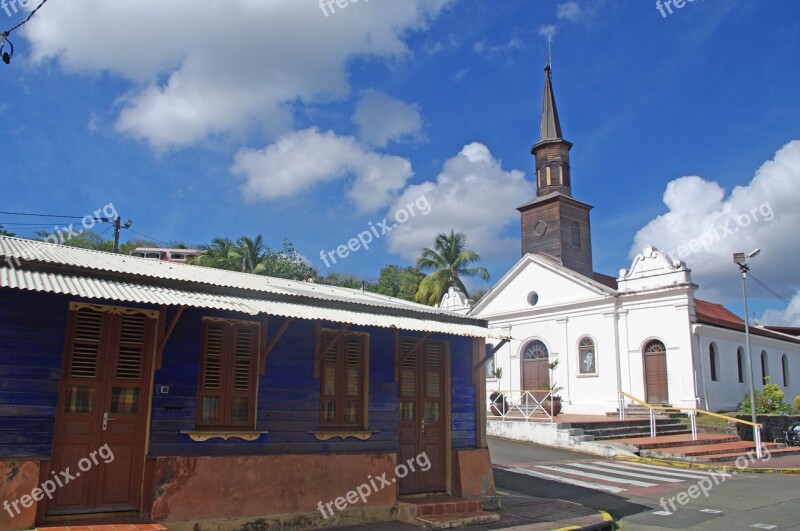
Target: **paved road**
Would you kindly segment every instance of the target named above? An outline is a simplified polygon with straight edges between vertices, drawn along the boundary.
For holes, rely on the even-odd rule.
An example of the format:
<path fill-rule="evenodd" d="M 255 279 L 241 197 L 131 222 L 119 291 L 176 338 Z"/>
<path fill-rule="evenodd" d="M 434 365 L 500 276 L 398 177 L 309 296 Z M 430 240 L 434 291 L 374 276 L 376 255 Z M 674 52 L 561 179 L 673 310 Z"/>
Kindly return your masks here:
<path fill-rule="evenodd" d="M 490 438 L 489 444 L 498 490 L 518 492 L 540 497 L 570 500 L 611 514 L 624 530 L 679 529 L 714 530 L 757 529 L 800 529 L 800 476 L 737 473 L 725 474 L 622 462 L 581 453 L 498 439 Z"/>

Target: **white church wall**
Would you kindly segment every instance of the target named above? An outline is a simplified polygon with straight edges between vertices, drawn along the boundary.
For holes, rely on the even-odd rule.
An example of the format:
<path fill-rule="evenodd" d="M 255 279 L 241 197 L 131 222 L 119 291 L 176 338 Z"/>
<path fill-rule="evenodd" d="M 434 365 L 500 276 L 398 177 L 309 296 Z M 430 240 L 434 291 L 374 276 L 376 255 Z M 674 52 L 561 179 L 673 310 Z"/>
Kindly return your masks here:
<path fill-rule="evenodd" d="M 646 400 L 644 361 L 644 349 L 651 340 L 659 340 L 665 345 L 667 354 L 668 398 L 672 406 L 695 407 L 694 376 L 689 315 L 689 290 L 680 288 L 671 293 L 661 292 L 622 299 L 621 309 L 628 311 L 625 317 L 625 335 L 621 337 L 622 364 L 625 369 L 622 385 L 624 391 L 642 400 Z"/>
<path fill-rule="evenodd" d="M 695 333 L 699 336 L 700 350 L 699 359 L 703 366 L 703 378 L 699 386 L 700 393 L 705 395 L 702 406 L 712 411 L 734 411 L 749 389 L 749 375 L 747 361 L 745 334 L 742 332 L 697 324 Z M 767 362 L 767 374 L 770 378 L 770 383 L 776 383 L 784 392 L 786 402 L 793 403 L 795 396 L 800 395 L 800 345 L 751 334 L 751 347 L 755 389 L 759 392 L 763 390 L 763 384 L 761 368 L 761 353 L 765 351 Z M 712 380 L 709 347 L 714 344 L 717 356 L 716 382 Z M 739 382 L 739 374 L 737 362 L 737 352 L 740 348 L 742 353 L 742 382 Z M 782 360 L 785 353 L 787 361 L 787 370 L 785 382 Z"/>

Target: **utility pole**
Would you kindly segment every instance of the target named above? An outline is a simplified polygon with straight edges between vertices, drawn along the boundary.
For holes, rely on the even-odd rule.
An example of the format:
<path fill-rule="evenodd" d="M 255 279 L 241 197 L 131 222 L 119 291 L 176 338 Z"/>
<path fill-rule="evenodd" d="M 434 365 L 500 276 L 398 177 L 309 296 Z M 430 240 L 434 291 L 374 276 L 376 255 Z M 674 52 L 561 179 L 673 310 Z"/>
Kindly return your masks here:
<path fill-rule="evenodd" d="M 760 249 L 756 249 L 747 254 L 743 253 L 734 253 L 734 261 L 740 269 L 742 280 L 742 289 L 744 305 L 744 315 L 745 335 L 747 354 L 747 363 L 749 375 L 750 406 L 751 414 L 751 421 L 753 425 L 753 433 L 757 458 L 762 458 L 762 450 L 760 442 L 760 427 L 757 423 L 756 404 L 756 400 L 753 371 L 749 325 L 746 285 L 746 275 L 750 267 L 747 260 L 754 257 L 760 253 Z"/>
<path fill-rule="evenodd" d="M 113 253 L 119 253 L 119 240 L 121 229 L 121 220 L 118 215 L 114 221 L 114 238 Z"/>
<path fill-rule="evenodd" d="M 132 221 L 128 220 L 123 224 L 121 223 L 121 219 L 118 215 L 115 219 L 104 218 L 96 218 L 100 220 L 100 221 L 114 223 L 114 241 L 112 253 L 119 253 L 119 243 L 120 233 L 122 228 L 128 229 L 132 225 Z"/>

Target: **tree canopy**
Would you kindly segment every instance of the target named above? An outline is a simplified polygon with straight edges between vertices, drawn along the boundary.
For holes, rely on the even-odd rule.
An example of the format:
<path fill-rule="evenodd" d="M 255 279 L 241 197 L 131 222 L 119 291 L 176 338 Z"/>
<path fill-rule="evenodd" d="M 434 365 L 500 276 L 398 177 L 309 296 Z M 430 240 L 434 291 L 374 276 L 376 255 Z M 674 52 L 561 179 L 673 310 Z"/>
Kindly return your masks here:
<path fill-rule="evenodd" d="M 423 271 L 433 271 L 421 281 L 415 297 L 415 301 L 434 306 L 438 304 L 450 286 L 456 286 L 468 296 L 467 288 L 462 281 L 461 277 L 478 277 L 484 280 L 489 280 L 489 272 L 483 267 L 477 267 L 471 266 L 480 260 L 479 254 L 466 248 L 467 236 L 463 233 L 455 233 L 452 229 L 450 234 L 439 234 L 434 241 L 434 248 L 421 248 L 421 254 L 416 263 L 417 267 Z"/>

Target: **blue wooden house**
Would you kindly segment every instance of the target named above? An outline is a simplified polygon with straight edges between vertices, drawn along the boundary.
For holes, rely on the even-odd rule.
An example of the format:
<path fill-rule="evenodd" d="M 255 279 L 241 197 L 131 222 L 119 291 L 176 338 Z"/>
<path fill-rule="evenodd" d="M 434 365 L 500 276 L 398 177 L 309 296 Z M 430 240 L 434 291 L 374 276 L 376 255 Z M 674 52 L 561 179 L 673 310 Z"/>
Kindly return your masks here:
<path fill-rule="evenodd" d="M 495 493 L 484 435 L 484 339 L 500 337 L 481 320 L 368 292 L 185 265 L 0 236 L 0 503 L 0 530 L 27 529 L 38 523 L 81 515 L 125 515 L 164 523 L 172 530 L 211 525 L 234 529 L 255 521 L 304 527 L 323 527 L 345 522 L 394 519 L 401 516 L 403 499 L 429 493 L 476 499 Z"/>

